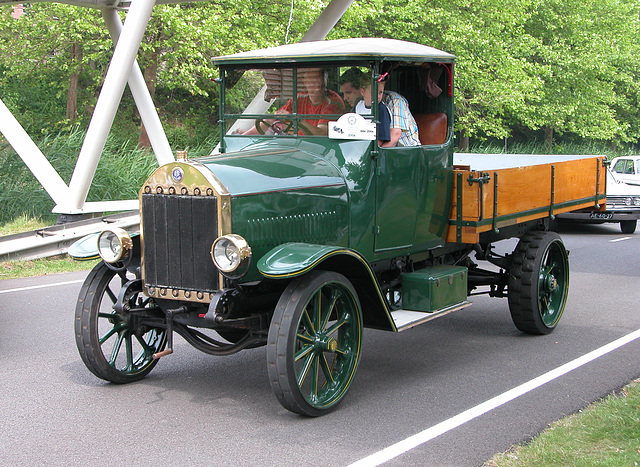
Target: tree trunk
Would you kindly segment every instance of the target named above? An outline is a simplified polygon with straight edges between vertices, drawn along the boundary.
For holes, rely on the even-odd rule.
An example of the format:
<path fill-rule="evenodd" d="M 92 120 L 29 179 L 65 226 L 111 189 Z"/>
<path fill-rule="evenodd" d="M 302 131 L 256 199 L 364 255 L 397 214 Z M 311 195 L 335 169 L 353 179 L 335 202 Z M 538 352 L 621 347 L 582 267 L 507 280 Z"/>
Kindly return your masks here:
<path fill-rule="evenodd" d="M 77 111 L 78 89 L 80 67 L 82 60 L 82 50 L 80 44 L 75 41 L 71 46 L 70 54 L 71 70 L 72 71 L 69 80 L 69 84 L 67 96 L 66 117 L 71 123 L 74 123 L 77 117 Z"/>
<path fill-rule="evenodd" d="M 157 72 L 157 51 L 153 50 L 150 54 L 148 65 L 144 70 L 143 76 L 151 97 L 153 99 L 155 95 Z M 151 143 L 143 122 L 141 124 L 139 138 L 138 147 L 147 149 L 151 148 Z"/>
<path fill-rule="evenodd" d="M 553 137 L 554 131 L 552 127 L 545 127 L 545 131 L 544 144 L 548 151 L 551 151 L 553 146 Z"/>
<path fill-rule="evenodd" d="M 460 133 L 458 148 L 460 152 L 468 152 L 470 143 L 469 141 L 469 137 L 467 134 L 466 130 L 462 130 Z"/>

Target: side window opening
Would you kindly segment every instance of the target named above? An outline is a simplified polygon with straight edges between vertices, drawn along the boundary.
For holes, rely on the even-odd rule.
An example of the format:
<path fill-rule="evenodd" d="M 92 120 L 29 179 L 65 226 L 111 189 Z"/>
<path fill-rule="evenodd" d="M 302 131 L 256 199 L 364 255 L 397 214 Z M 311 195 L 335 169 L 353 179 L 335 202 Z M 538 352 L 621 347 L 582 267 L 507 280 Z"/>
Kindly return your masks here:
<path fill-rule="evenodd" d="M 417 65 L 411 64 L 396 64 L 387 64 L 386 69 L 391 71 L 388 85 L 386 89 L 394 90 L 406 98 L 411 112 L 416 122 L 420 141 L 422 145 L 432 145 L 443 144 L 446 140 L 448 135 L 449 119 L 452 103 L 449 94 L 449 75 L 450 71 L 445 65 L 436 63 L 426 63 Z"/>

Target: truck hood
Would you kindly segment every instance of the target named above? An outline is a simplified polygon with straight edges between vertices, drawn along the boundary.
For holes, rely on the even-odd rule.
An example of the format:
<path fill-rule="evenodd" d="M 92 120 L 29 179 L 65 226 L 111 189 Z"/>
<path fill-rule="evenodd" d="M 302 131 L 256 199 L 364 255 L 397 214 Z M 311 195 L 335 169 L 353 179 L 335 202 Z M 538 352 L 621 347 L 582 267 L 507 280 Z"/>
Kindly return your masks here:
<path fill-rule="evenodd" d="M 206 166 L 227 189 L 231 196 L 243 196 L 254 194 L 293 190 L 315 187 L 333 186 L 346 184 L 341 172 L 332 164 L 325 159 L 296 148 L 270 146 L 255 148 L 198 158 L 197 162 Z"/>

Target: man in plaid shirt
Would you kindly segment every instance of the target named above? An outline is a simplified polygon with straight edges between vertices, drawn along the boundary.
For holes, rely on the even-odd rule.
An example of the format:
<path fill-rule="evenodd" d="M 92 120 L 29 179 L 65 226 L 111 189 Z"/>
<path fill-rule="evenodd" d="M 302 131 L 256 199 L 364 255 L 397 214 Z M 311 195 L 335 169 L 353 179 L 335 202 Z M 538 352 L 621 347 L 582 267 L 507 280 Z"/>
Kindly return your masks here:
<path fill-rule="evenodd" d="M 407 100 L 395 91 L 384 91 L 382 100 L 388 108 L 391 114 L 391 141 L 387 142 L 384 146 L 390 147 L 397 146 L 412 146 L 421 145 L 418 134 L 418 127 L 414 118 L 410 111 Z M 385 80 L 381 80 L 377 86 L 384 90 Z"/>

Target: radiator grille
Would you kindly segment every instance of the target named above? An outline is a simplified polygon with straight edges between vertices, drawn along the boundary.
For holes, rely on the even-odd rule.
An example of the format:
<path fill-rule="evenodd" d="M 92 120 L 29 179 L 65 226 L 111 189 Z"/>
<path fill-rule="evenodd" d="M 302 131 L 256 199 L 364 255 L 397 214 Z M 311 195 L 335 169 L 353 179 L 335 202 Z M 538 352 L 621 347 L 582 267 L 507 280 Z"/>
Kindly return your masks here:
<path fill-rule="evenodd" d="M 187 196 L 148 194 L 142 194 L 142 219 L 144 280 L 146 287 L 177 289 L 191 291 L 213 292 L 218 289 L 218 271 L 213 264 L 210 255 L 210 248 L 217 235 L 217 204 L 215 196 Z"/>

